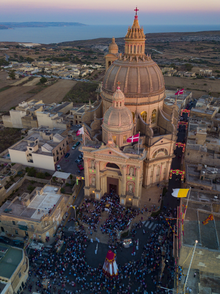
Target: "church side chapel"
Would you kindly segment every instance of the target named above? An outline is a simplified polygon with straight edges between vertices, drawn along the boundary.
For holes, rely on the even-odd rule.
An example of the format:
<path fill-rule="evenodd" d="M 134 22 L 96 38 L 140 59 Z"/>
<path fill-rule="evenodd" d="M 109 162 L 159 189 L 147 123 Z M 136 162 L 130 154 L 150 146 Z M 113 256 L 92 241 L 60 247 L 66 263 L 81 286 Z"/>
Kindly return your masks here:
<path fill-rule="evenodd" d="M 118 53 L 118 47 L 113 37 L 109 50 L 105 57 L 106 63 L 106 72 L 96 105 L 93 109 L 88 109 L 83 117 L 84 135 L 84 143 L 81 149 L 83 153 L 84 161 L 85 184 L 84 191 L 86 197 L 98 200 L 106 193 L 114 192 L 119 195 L 121 204 L 130 206 L 139 207 L 141 197 L 147 194 L 147 188 L 162 182 L 166 183 L 169 179 L 169 173 L 177 136 L 177 124 L 178 118 L 177 105 L 171 106 L 164 105 L 165 93 L 165 85 L 162 73 L 158 65 L 152 60 L 150 55 L 145 54 L 145 33 L 140 27 L 136 8 L 132 27 L 128 29 L 125 39 L 124 54 Z"/>

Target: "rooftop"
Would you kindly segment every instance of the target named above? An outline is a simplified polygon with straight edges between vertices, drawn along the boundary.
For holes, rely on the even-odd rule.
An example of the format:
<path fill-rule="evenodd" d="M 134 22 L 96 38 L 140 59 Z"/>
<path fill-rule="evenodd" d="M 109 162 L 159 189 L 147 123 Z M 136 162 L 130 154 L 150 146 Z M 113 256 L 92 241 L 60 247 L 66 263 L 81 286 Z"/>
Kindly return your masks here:
<path fill-rule="evenodd" d="M 184 230 L 183 243 L 189 245 L 193 246 L 196 239 L 199 241 L 199 246 L 209 248 L 207 249 L 219 250 L 220 232 L 220 199 L 219 195 L 215 198 L 216 195 L 207 191 L 196 190 L 192 189 L 189 195 L 188 207 L 186 211 L 184 226 Z M 214 220 L 209 222 L 205 225 L 202 224 L 210 214 L 213 214 Z M 187 199 L 183 199 L 183 204 L 186 205 L 187 203 Z"/>
<path fill-rule="evenodd" d="M 23 257 L 23 251 L 22 249 L 9 246 L 2 243 L 0 243 L 0 277 L 4 277 L 5 278 L 10 279 L 12 275 L 21 261 Z"/>
<path fill-rule="evenodd" d="M 62 172 L 58 171 L 56 171 L 53 175 L 52 177 L 56 177 L 62 179 L 68 179 L 71 174 L 69 173 Z"/>
<path fill-rule="evenodd" d="M 4 212 L 6 208 L 11 209 L 10 214 L 12 216 L 17 216 L 35 220 L 39 220 L 45 215 L 49 213 L 55 207 L 62 196 L 62 194 L 57 193 L 58 191 L 58 187 L 48 185 L 41 189 L 35 189 L 32 193 L 29 198 L 30 202 L 26 207 L 25 202 L 26 198 L 27 200 L 27 196 L 25 193 L 25 199 L 21 197 L 16 197 L 14 201 L 6 201 L 0 208 L 0 214 L 4 213 Z"/>

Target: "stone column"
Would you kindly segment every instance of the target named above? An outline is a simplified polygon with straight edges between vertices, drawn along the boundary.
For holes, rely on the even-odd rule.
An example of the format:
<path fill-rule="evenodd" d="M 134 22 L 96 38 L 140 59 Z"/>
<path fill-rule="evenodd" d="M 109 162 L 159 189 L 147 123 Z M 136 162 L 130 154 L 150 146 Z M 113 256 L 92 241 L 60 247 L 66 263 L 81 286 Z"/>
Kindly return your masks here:
<path fill-rule="evenodd" d="M 121 193 L 122 195 L 126 195 L 126 165 L 123 165 L 122 168 L 122 184 Z"/>
<path fill-rule="evenodd" d="M 135 196 L 138 197 L 139 197 L 139 188 L 140 174 L 140 167 L 138 167 L 136 168 L 135 183 Z"/>
<path fill-rule="evenodd" d="M 88 159 L 84 159 L 84 168 L 85 182 L 85 187 L 89 187 L 89 171 L 88 168 L 89 170 L 88 163 Z"/>
<path fill-rule="evenodd" d="M 95 163 L 96 173 L 96 190 L 100 191 L 100 164 L 97 160 Z"/>
<path fill-rule="evenodd" d="M 153 179 L 152 184 L 154 184 L 156 180 L 156 165 L 153 165 Z"/>

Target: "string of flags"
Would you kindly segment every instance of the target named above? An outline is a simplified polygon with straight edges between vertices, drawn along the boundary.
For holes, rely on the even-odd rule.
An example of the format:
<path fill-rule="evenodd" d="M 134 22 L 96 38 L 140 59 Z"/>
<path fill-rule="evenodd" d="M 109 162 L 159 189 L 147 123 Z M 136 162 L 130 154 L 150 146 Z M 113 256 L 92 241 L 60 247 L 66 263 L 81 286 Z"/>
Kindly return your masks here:
<path fill-rule="evenodd" d="M 80 180 L 84 180 L 84 177 L 77 176 L 76 179 L 76 183 L 78 186 L 78 181 Z"/>
<path fill-rule="evenodd" d="M 214 220 L 214 218 L 212 214 L 211 214 L 201 223 L 204 225 L 208 224 L 208 222 Z"/>
<path fill-rule="evenodd" d="M 165 219 L 167 222 L 167 223 L 172 231 L 175 235 L 176 237 L 177 235 L 169 221 L 170 219 L 169 218 L 165 218 Z"/>

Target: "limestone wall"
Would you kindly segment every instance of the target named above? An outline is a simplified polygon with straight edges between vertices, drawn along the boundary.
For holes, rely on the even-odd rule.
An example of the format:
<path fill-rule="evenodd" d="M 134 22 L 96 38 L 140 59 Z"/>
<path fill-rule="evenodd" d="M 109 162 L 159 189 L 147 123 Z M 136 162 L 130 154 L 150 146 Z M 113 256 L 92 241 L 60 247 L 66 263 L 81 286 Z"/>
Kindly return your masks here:
<path fill-rule="evenodd" d="M 173 124 L 171 122 L 165 115 L 166 114 L 162 111 L 160 111 L 158 119 L 158 126 L 163 128 L 164 130 L 165 128 L 167 132 L 172 133 L 174 130 Z"/>
<path fill-rule="evenodd" d="M 97 107 L 90 109 L 89 109 L 84 113 L 82 117 L 82 121 L 89 125 L 90 125 L 91 122 L 94 121 L 94 114 L 95 114 L 97 118 L 101 118 L 102 116 L 102 101 L 100 101 L 98 105 L 97 106 Z"/>

